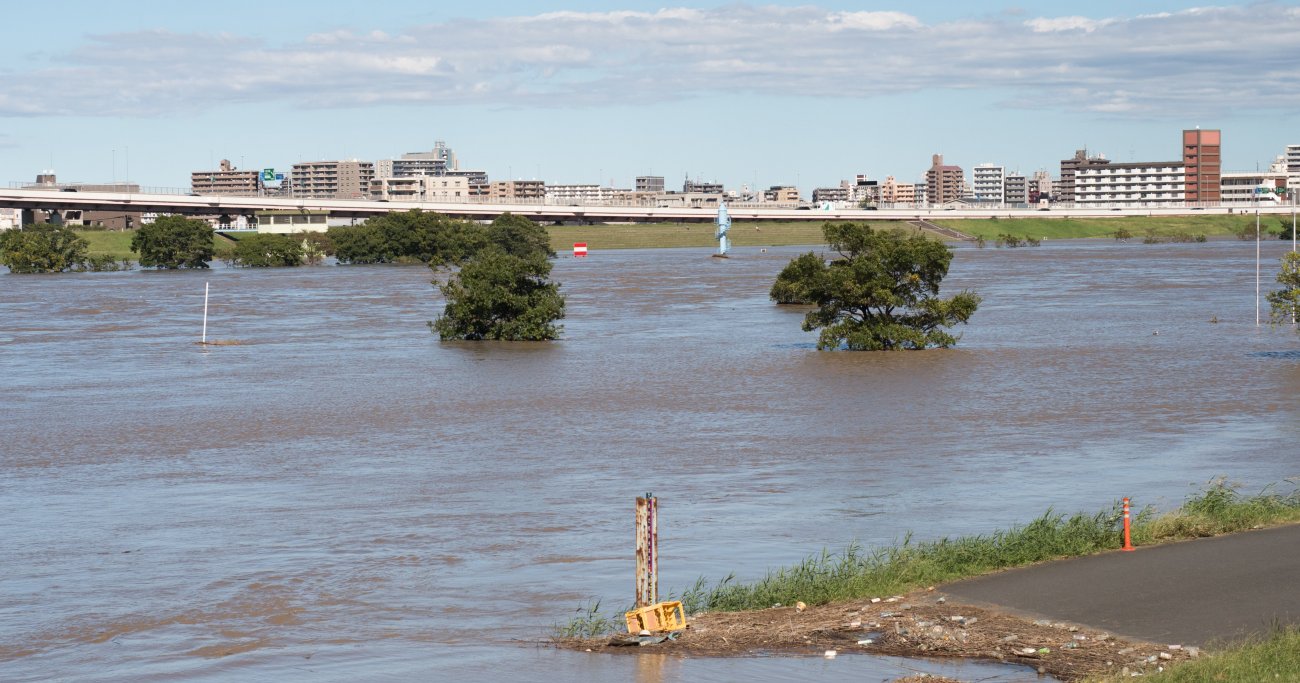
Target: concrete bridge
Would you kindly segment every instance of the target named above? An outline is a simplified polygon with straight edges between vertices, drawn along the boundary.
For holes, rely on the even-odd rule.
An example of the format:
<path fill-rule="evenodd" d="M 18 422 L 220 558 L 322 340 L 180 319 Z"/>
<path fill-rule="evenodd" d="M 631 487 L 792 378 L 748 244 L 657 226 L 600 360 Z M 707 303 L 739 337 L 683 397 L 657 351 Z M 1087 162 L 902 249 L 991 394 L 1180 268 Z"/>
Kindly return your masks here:
<path fill-rule="evenodd" d="M 490 220 L 508 211 L 544 223 L 712 222 L 716 214 L 713 208 L 482 203 L 440 203 L 264 197 L 219 196 L 0 188 L 0 208 L 52 211 L 77 210 L 128 213 L 159 213 L 204 216 L 251 216 L 260 211 L 328 212 L 331 217 L 363 219 L 392 212 L 416 210 L 475 220 Z M 951 219 L 1038 217 L 1065 218 L 1136 216 L 1161 216 L 1256 213 L 1255 206 L 1111 208 L 992 209 L 984 208 L 890 208 L 877 210 L 774 207 L 728 205 L 733 221 L 923 221 Z M 1292 214 L 1295 208 L 1291 205 L 1258 206 L 1260 214 Z"/>

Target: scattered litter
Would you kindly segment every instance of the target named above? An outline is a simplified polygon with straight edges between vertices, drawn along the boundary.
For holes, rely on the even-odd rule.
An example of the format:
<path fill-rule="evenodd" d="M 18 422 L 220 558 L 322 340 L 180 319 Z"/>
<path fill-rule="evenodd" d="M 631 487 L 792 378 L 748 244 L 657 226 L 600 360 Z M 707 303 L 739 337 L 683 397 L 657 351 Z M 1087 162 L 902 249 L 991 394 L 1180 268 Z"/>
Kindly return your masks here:
<path fill-rule="evenodd" d="M 827 659 L 834 659 L 837 655 L 837 650 L 826 650 L 823 656 Z"/>
<path fill-rule="evenodd" d="M 1168 649 L 1172 651 L 1178 651 L 1183 649 L 1182 645 L 1178 645 L 1174 644 L 1176 645 L 1170 645 L 1169 644 Z"/>
<path fill-rule="evenodd" d="M 803 612 L 807 607 L 805 603 L 800 601 L 795 604 L 795 609 L 799 612 Z"/>
<path fill-rule="evenodd" d="M 1189 656 L 1194 658 L 1199 656 L 1200 651 L 1198 647 L 1189 647 L 1185 649 Z"/>
<path fill-rule="evenodd" d="M 1162 652 L 1158 655 L 1161 660 L 1172 660 L 1173 658 L 1172 654 L 1166 652 Z"/>
<path fill-rule="evenodd" d="M 862 622 L 860 621 L 853 621 L 849 623 L 849 627 L 852 628 L 858 628 L 862 626 Z"/>
<path fill-rule="evenodd" d="M 881 599 L 877 597 L 870 599 L 871 604 L 881 603 Z"/>
<path fill-rule="evenodd" d="M 941 604 L 946 603 L 946 597 L 939 597 L 936 602 Z"/>
<path fill-rule="evenodd" d="M 873 639 L 867 638 L 869 639 L 864 639 L 857 641 L 857 645 L 870 645 L 874 643 Z"/>
<path fill-rule="evenodd" d="M 1036 650 L 1033 648 L 1022 648 L 1020 651 L 1021 654 L 1030 655 L 1035 654 Z"/>

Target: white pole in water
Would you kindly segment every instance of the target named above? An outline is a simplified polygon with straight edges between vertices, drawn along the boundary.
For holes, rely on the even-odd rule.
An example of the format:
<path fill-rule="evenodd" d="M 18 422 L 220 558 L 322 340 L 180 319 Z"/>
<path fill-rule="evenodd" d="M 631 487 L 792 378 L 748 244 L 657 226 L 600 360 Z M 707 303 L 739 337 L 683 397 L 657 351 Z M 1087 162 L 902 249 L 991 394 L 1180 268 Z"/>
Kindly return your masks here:
<path fill-rule="evenodd" d="M 1256 317 L 1256 322 L 1257 328 L 1261 323 L 1261 300 L 1260 296 L 1261 288 L 1261 273 L 1260 250 L 1260 218 L 1259 209 L 1257 203 L 1256 212 L 1256 302 L 1257 306 Z"/>
<path fill-rule="evenodd" d="M 209 283 L 205 282 L 205 293 L 204 312 L 203 321 L 202 342 L 200 343 L 206 344 L 206 330 L 208 314 L 208 305 Z"/>

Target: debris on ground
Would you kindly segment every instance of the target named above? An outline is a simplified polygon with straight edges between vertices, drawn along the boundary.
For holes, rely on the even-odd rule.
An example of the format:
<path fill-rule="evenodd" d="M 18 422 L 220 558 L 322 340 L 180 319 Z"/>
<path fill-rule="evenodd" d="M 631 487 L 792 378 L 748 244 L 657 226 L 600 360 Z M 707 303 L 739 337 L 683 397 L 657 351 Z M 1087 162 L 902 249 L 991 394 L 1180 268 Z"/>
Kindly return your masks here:
<path fill-rule="evenodd" d="M 598 651 L 648 651 L 706 656 L 737 656 L 780 653 L 828 657 L 858 653 L 908 657 L 967 658 L 1026 665 L 1065 681 L 1077 681 L 1089 676 L 1112 673 L 1152 674 L 1199 655 L 1197 648 L 1132 641 L 1078 625 L 1039 620 L 1033 621 L 968 605 L 954 604 L 943 597 L 923 590 L 913 595 L 866 599 L 820 606 L 784 607 L 742 612 L 711 612 L 691 616 L 690 626 L 677 637 L 643 648 L 615 647 L 609 638 L 558 641 L 560 647 Z M 943 679 L 921 679 L 934 683 Z"/>

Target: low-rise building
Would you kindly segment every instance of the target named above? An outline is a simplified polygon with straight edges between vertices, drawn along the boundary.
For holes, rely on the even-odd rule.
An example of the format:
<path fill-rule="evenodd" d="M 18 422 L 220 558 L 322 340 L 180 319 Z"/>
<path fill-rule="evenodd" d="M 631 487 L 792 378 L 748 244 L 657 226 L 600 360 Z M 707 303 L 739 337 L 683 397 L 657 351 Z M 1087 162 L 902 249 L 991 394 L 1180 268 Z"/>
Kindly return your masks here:
<path fill-rule="evenodd" d="M 797 188 L 793 186 L 771 186 L 768 190 L 764 191 L 764 201 L 783 204 L 797 204 L 801 202 L 801 198 Z"/>
<path fill-rule="evenodd" d="M 546 187 L 544 181 L 538 180 L 513 180 L 509 181 L 494 181 L 489 184 L 488 195 L 493 201 L 544 203 L 546 195 Z"/>
<path fill-rule="evenodd" d="M 812 192 L 812 202 L 816 204 L 831 203 L 846 203 L 850 201 L 851 193 L 848 181 L 843 181 L 840 187 L 831 187 L 815 188 Z"/>
<path fill-rule="evenodd" d="M 240 170 L 233 166 L 229 160 L 223 158 L 217 171 L 196 171 L 191 173 L 191 193 L 198 195 L 239 196 L 258 196 L 262 193 L 263 187 L 260 172 L 255 170 Z"/>
<path fill-rule="evenodd" d="M 1181 206 L 1185 200 L 1185 169 L 1180 161 L 1114 163 L 1087 166 L 1076 169 L 1074 177 L 1075 206 L 1141 207 Z"/>
<path fill-rule="evenodd" d="M 662 193 L 665 191 L 665 179 L 661 176 L 636 176 L 633 189 L 637 192 Z"/>
<path fill-rule="evenodd" d="M 370 192 L 372 200 L 387 201 L 438 202 L 451 203 L 468 201 L 469 193 L 468 178 L 445 176 L 413 176 L 411 177 L 395 177 L 377 178 L 371 181 Z"/>
<path fill-rule="evenodd" d="M 609 204 L 631 192 L 632 190 L 603 187 L 596 184 L 568 184 L 564 185 L 545 185 L 545 198 L 547 203 L 552 204 L 592 205 Z"/>

